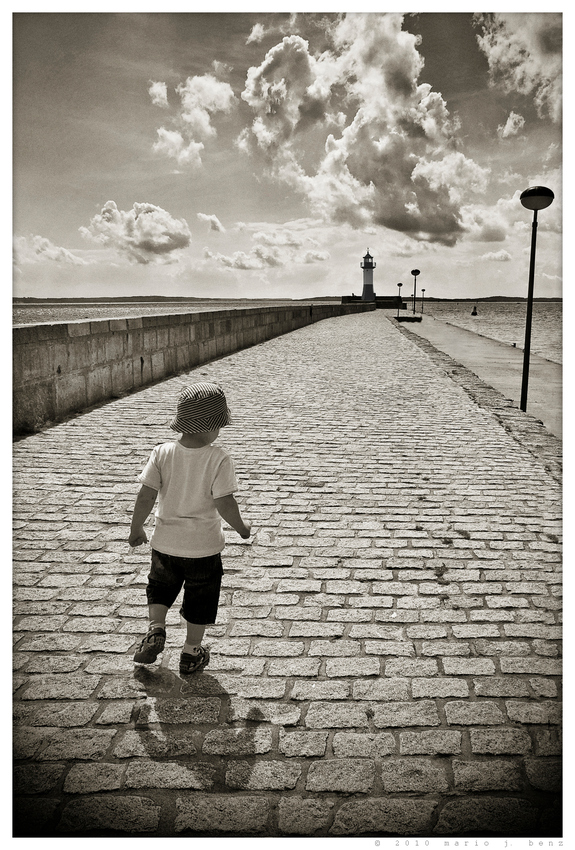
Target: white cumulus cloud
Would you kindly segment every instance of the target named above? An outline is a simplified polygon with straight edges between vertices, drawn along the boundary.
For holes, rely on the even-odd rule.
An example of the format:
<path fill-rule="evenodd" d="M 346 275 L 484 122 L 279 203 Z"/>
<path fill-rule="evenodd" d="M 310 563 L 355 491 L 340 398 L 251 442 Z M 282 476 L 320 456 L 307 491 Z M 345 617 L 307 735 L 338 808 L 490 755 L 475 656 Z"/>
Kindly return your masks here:
<path fill-rule="evenodd" d="M 498 125 L 497 132 L 500 138 L 506 138 L 517 135 L 524 126 L 525 124 L 525 119 L 521 115 L 511 111 L 505 124 L 506 125 Z"/>
<path fill-rule="evenodd" d="M 148 90 L 151 98 L 154 105 L 164 107 L 168 107 L 167 86 L 165 82 L 150 81 Z"/>
<path fill-rule="evenodd" d="M 268 52 L 260 65 L 249 69 L 242 98 L 253 109 L 253 124 L 237 139 L 240 149 L 267 160 L 270 173 L 307 197 L 313 213 L 333 223 L 347 223 L 359 229 L 379 224 L 418 239 L 452 245 L 464 234 L 460 207 L 466 197 L 485 188 L 488 172 L 456 150 L 457 121 L 452 119 L 440 94 L 418 81 L 424 62 L 418 51 L 418 38 L 402 29 L 403 14 L 346 14 L 330 29 L 331 47 L 318 55 L 311 54 L 308 42 L 297 35 L 286 36 Z M 315 141 L 321 132 L 326 145 L 313 162 L 307 137 L 310 132 Z"/>
<path fill-rule="evenodd" d="M 108 201 L 100 213 L 93 217 L 88 227 L 81 227 L 80 232 L 85 236 L 105 246 L 113 248 L 132 262 L 143 264 L 173 262 L 179 252 L 190 244 L 191 234 L 186 220 L 174 218 L 162 208 L 149 203 L 134 203 L 133 208 L 127 211 L 119 210 L 114 201 Z"/>
<path fill-rule="evenodd" d="M 171 131 L 162 127 L 157 130 L 158 139 L 153 146 L 154 151 L 176 160 L 178 165 L 187 166 L 197 169 L 201 167 L 201 152 L 204 148 L 203 142 L 196 142 L 192 140 L 187 143 L 182 135 L 179 131 Z"/>
<path fill-rule="evenodd" d="M 189 77 L 185 81 L 177 86 L 176 91 L 180 98 L 180 106 L 173 120 L 174 129 L 162 127 L 157 130 L 158 138 L 153 147 L 154 151 L 176 160 L 179 165 L 197 168 L 201 166 L 201 152 L 204 148 L 204 142 L 215 136 L 217 131 L 213 123 L 213 116 L 218 113 L 229 113 L 233 108 L 236 98 L 229 83 L 219 80 L 211 74 Z M 164 85 L 155 82 L 152 96 L 159 105 L 167 106 L 167 94 L 159 87 Z"/>
<path fill-rule="evenodd" d="M 540 117 L 549 116 L 553 122 L 559 122 L 561 118 L 562 80 L 562 17 L 560 13 L 522 13 L 491 13 L 475 15 L 476 24 L 483 32 L 476 38 L 487 59 L 492 83 L 499 86 L 506 92 L 516 92 L 532 96 Z"/>
<path fill-rule="evenodd" d="M 252 234 L 252 246 L 248 252 L 238 251 L 229 256 L 204 249 L 204 257 L 227 268 L 245 270 L 264 269 L 322 262 L 329 259 L 330 255 L 327 251 L 317 250 L 318 246 L 316 240 L 308 236 L 297 233 L 287 228 L 280 228 L 267 231 L 257 231 Z"/>
<path fill-rule="evenodd" d="M 505 250 L 503 249 L 497 252 L 489 252 L 481 256 L 481 259 L 490 261 L 499 262 L 507 262 L 512 260 L 512 256 Z"/>
<path fill-rule="evenodd" d="M 213 231 L 222 232 L 226 232 L 224 227 L 219 220 L 216 215 L 209 215 L 202 213 L 198 213 L 197 218 L 201 221 L 203 221 L 209 224 L 209 229 Z"/>
<path fill-rule="evenodd" d="M 253 27 L 246 41 L 246 44 L 255 43 L 261 42 L 265 34 L 265 30 L 263 25 L 257 22 Z"/>
<path fill-rule="evenodd" d="M 67 249 L 56 245 L 46 238 L 38 235 L 32 235 L 28 237 L 15 237 L 14 242 L 14 260 L 17 265 L 26 263 L 53 262 L 70 264 L 75 265 L 85 265 L 89 264 L 83 258 L 79 257 Z"/>

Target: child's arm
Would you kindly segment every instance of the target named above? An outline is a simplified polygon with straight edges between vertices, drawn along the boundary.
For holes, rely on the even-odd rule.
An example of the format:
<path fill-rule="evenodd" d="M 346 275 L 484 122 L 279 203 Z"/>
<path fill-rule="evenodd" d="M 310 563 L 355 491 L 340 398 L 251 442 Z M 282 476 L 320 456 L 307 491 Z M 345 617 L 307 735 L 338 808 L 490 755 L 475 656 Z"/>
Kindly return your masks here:
<path fill-rule="evenodd" d="M 238 532 L 243 539 L 249 538 L 251 533 L 251 523 L 247 523 L 242 519 L 238 505 L 234 496 L 231 494 L 226 496 L 214 499 L 214 503 L 219 514 L 232 528 Z"/>
<path fill-rule="evenodd" d="M 135 502 L 128 544 L 133 547 L 146 543 L 148 538 L 144 529 L 144 525 L 155 504 L 157 495 L 157 491 L 146 485 L 142 485 Z"/>

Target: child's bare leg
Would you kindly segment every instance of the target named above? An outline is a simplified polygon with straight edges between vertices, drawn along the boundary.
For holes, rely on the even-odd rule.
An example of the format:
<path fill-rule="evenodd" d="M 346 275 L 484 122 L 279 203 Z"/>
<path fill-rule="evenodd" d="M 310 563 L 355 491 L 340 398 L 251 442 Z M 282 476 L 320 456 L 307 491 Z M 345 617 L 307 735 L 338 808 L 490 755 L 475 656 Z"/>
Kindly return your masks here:
<path fill-rule="evenodd" d="M 166 617 L 169 609 L 167 606 L 157 603 L 153 603 L 148 605 L 149 611 L 150 628 L 160 627 L 165 629 L 166 625 Z"/>
<path fill-rule="evenodd" d="M 186 620 L 187 633 L 183 651 L 193 655 L 198 653 L 205 631 L 205 625 L 191 623 Z"/>

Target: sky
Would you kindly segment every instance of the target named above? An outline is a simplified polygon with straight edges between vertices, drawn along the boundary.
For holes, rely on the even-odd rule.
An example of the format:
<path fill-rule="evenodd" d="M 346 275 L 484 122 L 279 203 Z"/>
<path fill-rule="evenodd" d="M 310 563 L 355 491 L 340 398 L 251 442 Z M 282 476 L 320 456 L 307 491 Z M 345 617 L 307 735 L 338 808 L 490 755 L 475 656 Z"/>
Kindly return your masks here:
<path fill-rule="evenodd" d="M 418 286 L 431 298 L 526 297 L 532 216 L 518 200 L 523 189 L 543 184 L 556 194 L 553 204 L 538 215 L 535 297 L 562 296 L 562 46 L 562 14 L 557 12 L 283 13 L 206 12 L 16 13 L 13 17 L 13 295 L 20 297 L 184 296 L 223 298 L 304 298 L 362 293 L 362 258 L 368 249 L 375 259 L 374 288 L 379 296 L 396 296 L 399 281 L 411 292 L 411 268 L 419 268 Z"/>

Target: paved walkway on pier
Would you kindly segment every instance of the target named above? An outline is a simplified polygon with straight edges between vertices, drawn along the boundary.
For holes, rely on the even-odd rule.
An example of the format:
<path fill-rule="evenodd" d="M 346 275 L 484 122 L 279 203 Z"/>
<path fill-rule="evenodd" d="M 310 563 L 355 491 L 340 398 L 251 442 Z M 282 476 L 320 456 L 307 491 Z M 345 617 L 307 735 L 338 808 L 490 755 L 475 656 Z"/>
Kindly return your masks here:
<path fill-rule="evenodd" d="M 377 312 L 325 321 L 218 360 L 15 443 L 15 834 L 45 836 L 359 836 L 560 835 L 560 443 L 545 428 L 426 341 Z M 176 607 L 170 616 L 167 646 L 160 661 L 149 668 L 133 665 L 132 654 L 147 624 L 145 590 L 150 548 L 130 550 L 126 542 L 138 475 L 153 445 L 172 436 L 167 426 L 180 385 L 194 379 L 218 380 L 225 388 L 235 421 L 220 437 L 236 459 L 242 507 L 257 533 L 246 543 L 229 531 L 219 622 L 207 632 L 212 661 L 202 674 L 181 679 L 176 667 L 184 637 Z"/>
<path fill-rule="evenodd" d="M 424 315 L 421 322 L 408 324 L 409 330 L 430 341 L 433 346 L 468 368 L 514 403 L 518 408 L 520 401 L 523 370 L 523 350 L 429 316 Z M 531 352 L 528 379 L 527 412 L 541 420 L 549 432 L 562 438 L 562 366 Z"/>

